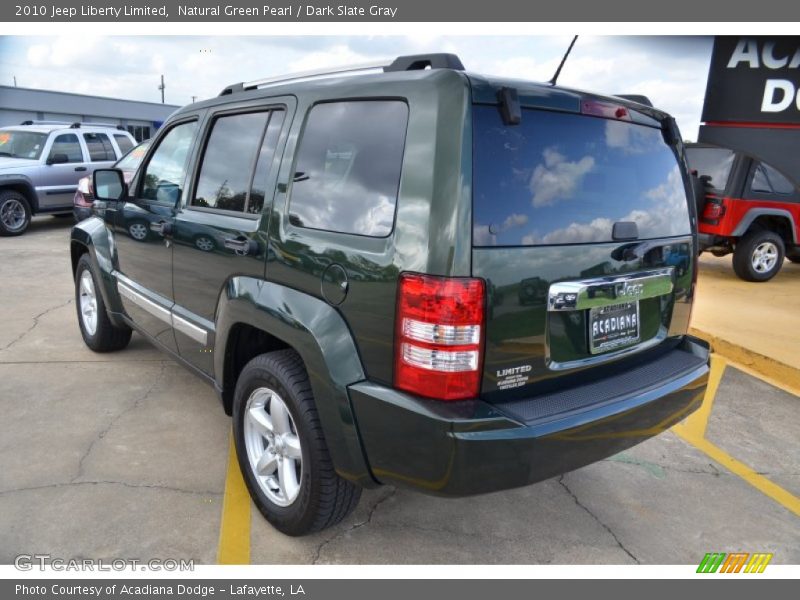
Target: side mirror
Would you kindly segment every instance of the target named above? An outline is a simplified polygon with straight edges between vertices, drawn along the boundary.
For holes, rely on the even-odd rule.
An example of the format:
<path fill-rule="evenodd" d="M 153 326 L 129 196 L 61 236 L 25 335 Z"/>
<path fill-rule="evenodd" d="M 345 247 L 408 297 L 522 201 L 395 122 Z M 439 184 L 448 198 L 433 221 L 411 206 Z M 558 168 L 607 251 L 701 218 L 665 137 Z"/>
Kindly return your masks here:
<path fill-rule="evenodd" d="M 64 164 L 69 162 L 69 157 L 64 153 L 52 153 L 46 162 L 47 165 L 60 164 Z"/>
<path fill-rule="evenodd" d="M 96 200 L 107 201 L 121 201 L 127 194 L 127 188 L 122 171 L 118 169 L 96 169 L 93 174 L 93 182 L 94 196 Z"/>

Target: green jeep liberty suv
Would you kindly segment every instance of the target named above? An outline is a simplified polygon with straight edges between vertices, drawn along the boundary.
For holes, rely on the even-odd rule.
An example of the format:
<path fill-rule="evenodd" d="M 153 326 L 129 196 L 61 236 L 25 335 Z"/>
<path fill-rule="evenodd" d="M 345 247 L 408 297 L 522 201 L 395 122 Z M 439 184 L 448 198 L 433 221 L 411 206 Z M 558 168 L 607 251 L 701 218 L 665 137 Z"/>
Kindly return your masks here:
<path fill-rule="evenodd" d="M 457 57 L 439 54 L 399 58 L 379 72 L 340 71 L 315 77 L 308 74 L 229 86 L 218 97 L 179 109 L 159 131 L 129 186 L 114 168 L 94 171 L 95 215 L 72 229 L 71 248 L 79 326 L 87 346 L 100 353 L 124 348 L 134 329 L 213 386 L 232 421 L 238 460 L 252 498 L 265 517 L 280 531 L 296 536 L 336 524 L 356 506 L 362 489 L 389 483 L 443 496 L 464 496 L 527 485 L 605 458 L 667 429 L 699 407 L 707 384 L 709 347 L 687 335 L 697 272 L 696 214 L 682 143 L 674 119 L 645 103 L 517 80 L 497 80 L 466 73 Z"/>

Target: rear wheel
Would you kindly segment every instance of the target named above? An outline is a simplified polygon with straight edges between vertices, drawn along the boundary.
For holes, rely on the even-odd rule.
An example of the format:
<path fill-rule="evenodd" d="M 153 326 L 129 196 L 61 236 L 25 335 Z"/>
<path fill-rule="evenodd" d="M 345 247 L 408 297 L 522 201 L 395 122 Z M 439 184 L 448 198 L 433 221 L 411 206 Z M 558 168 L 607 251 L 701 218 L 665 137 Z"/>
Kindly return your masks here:
<path fill-rule="evenodd" d="M 275 528 L 288 535 L 296 536 L 320 530 L 338 523 L 354 509 L 360 499 L 361 489 L 338 476 L 330 459 L 305 368 L 298 354 L 291 350 L 282 350 L 261 355 L 251 360 L 243 369 L 238 379 L 234 397 L 233 428 L 238 461 L 247 487 L 258 509 Z"/>
<path fill-rule="evenodd" d="M 733 267 L 736 274 L 745 281 L 759 282 L 768 281 L 778 273 L 782 265 L 785 254 L 785 248 L 783 240 L 777 233 L 767 230 L 757 230 L 749 233 L 740 240 L 734 252 Z"/>
<path fill-rule="evenodd" d="M 32 214 L 30 206 L 26 198 L 21 194 L 13 190 L 7 190 L 0 193 L 0 235 L 7 236 L 13 236 L 20 235 L 25 232 L 30 224 Z"/>
<path fill-rule="evenodd" d="M 108 317 L 103 299 L 99 289 L 98 280 L 94 274 L 89 254 L 84 254 L 80 259 L 76 270 L 75 283 L 75 295 L 78 320 L 81 333 L 86 345 L 95 352 L 107 352 L 120 350 L 127 346 L 131 338 L 132 330 L 127 327 L 118 327 L 113 324 Z"/>

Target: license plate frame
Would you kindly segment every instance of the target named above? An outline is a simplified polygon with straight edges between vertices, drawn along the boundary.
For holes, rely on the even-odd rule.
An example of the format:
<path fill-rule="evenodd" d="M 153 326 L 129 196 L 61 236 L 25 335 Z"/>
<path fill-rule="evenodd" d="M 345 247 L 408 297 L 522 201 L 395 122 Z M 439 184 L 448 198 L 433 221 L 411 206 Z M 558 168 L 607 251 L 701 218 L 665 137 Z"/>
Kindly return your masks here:
<path fill-rule="evenodd" d="M 594 355 L 608 352 L 620 348 L 635 345 L 641 341 L 641 329 L 639 305 L 639 300 L 635 300 L 589 309 L 588 329 L 589 352 Z"/>

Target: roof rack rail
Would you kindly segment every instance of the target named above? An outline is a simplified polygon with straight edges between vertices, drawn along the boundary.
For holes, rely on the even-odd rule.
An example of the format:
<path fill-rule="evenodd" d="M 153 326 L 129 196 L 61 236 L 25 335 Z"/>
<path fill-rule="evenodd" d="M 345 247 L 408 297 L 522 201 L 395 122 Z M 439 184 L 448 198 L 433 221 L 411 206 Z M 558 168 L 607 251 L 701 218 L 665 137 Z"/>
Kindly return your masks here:
<path fill-rule="evenodd" d="M 45 120 L 25 120 L 19 124 L 25 126 L 32 125 L 70 125 L 70 123 L 65 121 Z"/>
<path fill-rule="evenodd" d="M 124 130 L 124 129 L 121 125 L 112 123 L 94 122 L 73 122 L 69 128 L 76 129 L 80 128 L 84 126 L 93 127 L 103 127 L 119 129 Z"/>
<path fill-rule="evenodd" d="M 241 82 L 230 85 L 223 89 L 219 96 L 223 96 L 256 89 L 269 85 L 307 79 L 321 78 L 336 75 L 347 75 L 367 71 L 380 69 L 386 72 L 393 72 L 432 69 L 450 69 L 463 71 L 464 67 L 459 58 L 453 54 L 439 53 L 435 54 L 400 56 L 390 62 L 383 60 L 345 66 L 312 70 L 288 74 L 246 82 Z"/>

